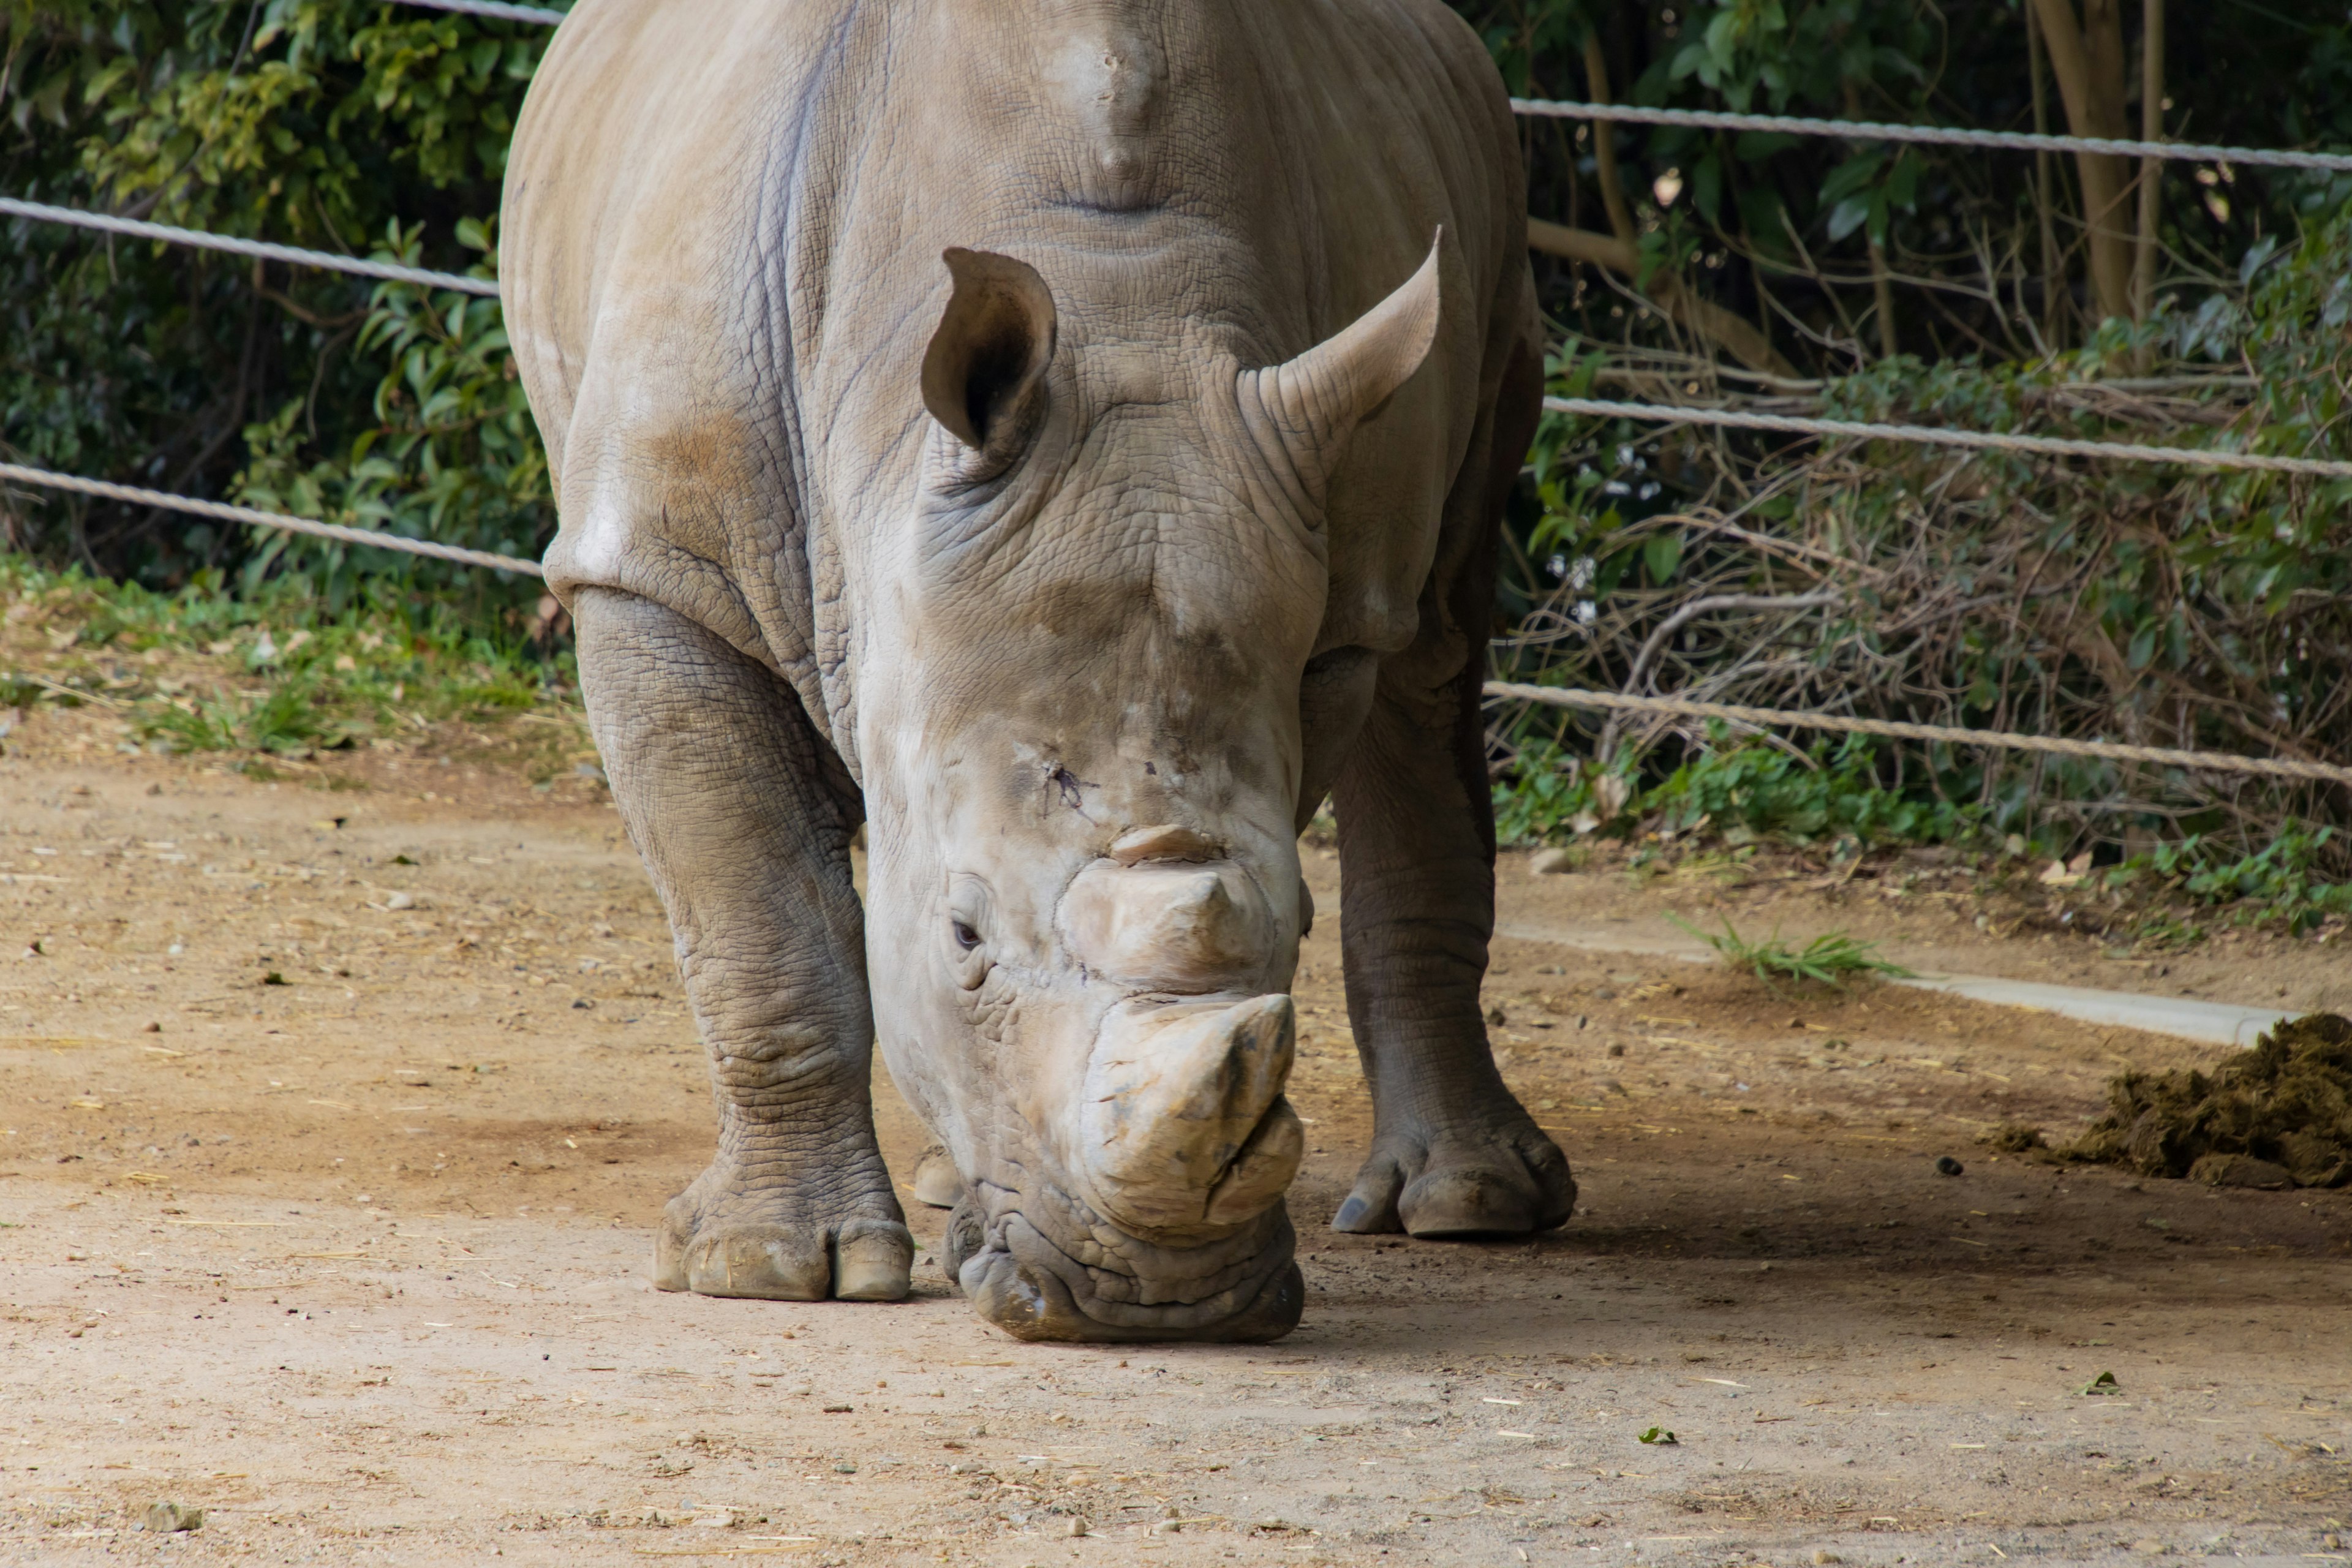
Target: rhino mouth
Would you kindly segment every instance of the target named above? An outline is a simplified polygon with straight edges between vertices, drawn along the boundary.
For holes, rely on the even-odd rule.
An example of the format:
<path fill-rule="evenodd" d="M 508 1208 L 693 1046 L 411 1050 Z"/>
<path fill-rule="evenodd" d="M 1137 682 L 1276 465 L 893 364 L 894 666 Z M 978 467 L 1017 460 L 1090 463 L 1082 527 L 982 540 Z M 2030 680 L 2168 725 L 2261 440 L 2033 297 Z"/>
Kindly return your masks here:
<path fill-rule="evenodd" d="M 983 1184 L 969 1191 L 950 1217 L 945 1250 L 947 1268 L 981 1316 L 1019 1339 L 1034 1342 L 1116 1342 L 1162 1341 L 1265 1343 L 1295 1328 L 1303 1309 L 1303 1278 L 1294 1259 L 1296 1238 L 1285 1205 L 1276 1202 L 1232 1235 L 1193 1246 L 1165 1246 L 1127 1234 L 1053 1183 L 1025 1193 Z"/>

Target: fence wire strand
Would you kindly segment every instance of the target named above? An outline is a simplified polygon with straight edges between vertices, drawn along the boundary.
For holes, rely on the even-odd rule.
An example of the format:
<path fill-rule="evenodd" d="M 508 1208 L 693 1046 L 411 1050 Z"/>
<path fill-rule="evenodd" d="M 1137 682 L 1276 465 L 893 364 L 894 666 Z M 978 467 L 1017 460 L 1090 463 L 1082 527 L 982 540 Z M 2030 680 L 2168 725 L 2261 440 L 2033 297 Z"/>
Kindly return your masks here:
<path fill-rule="evenodd" d="M 541 7 L 501 3 L 498 0 L 400 0 L 403 4 L 516 22 L 556 25 L 564 19 L 566 12 Z"/>
<path fill-rule="evenodd" d="M 499 286 L 493 280 L 215 234 L 0 196 L 0 215 L 60 224 L 143 239 L 173 243 L 275 261 L 496 298 Z"/>
<path fill-rule="evenodd" d="M 2352 478 L 2352 462 L 2195 448 L 1949 429 L 1934 426 L 1887 424 L 1748 412 L 1729 409 L 1547 396 L 1543 402 L 1547 411 L 1666 423 L 1689 423 L 1781 433 L 1863 439 L 1889 439 L 1932 445 L 2048 456 L 2178 464 L 2220 469 L 2248 469 L 2327 478 Z"/>
<path fill-rule="evenodd" d="M 94 496 L 100 499 L 168 510 L 215 520 L 305 534 L 365 547 L 379 548 L 536 577 L 544 575 L 540 565 L 530 560 L 250 508 L 58 473 L 33 467 L 0 462 L 0 482 L 13 481 Z"/>
<path fill-rule="evenodd" d="M 2143 763 L 2204 772 L 2228 772 L 2352 784 L 2352 767 L 2210 752 L 2162 748 L 1898 721 L 1510 682 L 1488 682 L 1483 691 L 1490 700 L 1530 701 L 1559 706 L 1726 721 L 1761 728 L 1790 727 L 1970 746 Z"/>
<path fill-rule="evenodd" d="M 2352 171 L 2352 154 L 2245 148 L 2197 143 L 2083 137 L 2064 134 L 2005 132 L 1740 112 L 1643 108 L 1634 106 L 1513 98 L 1513 110 L 1532 117 L 1570 118 L 1699 129 L 1748 131 L 1990 149 L 2070 153 L 2340 172 Z"/>

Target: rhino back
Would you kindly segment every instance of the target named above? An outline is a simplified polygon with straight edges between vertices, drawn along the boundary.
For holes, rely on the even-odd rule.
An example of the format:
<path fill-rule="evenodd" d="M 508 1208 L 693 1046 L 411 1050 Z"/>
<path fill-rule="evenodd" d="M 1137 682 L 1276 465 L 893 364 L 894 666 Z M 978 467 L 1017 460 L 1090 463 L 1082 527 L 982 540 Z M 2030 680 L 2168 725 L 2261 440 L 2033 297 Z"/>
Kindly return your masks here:
<path fill-rule="evenodd" d="M 950 289 L 940 251 L 958 245 L 1022 256 L 1048 279 L 1072 344 L 1164 336 L 1262 364 L 1290 358 L 1347 325 L 1410 274 L 1440 225 L 1447 230 L 1444 322 L 1429 366 L 1360 432 L 1329 492 L 1335 621 L 1326 639 L 1396 646 L 1432 563 L 1444 501 L 1512 345 L 1529 331 L 1520 175 L 1508 108 L 1479 41 L 1435 0 L 584 0 L 559 30 L 525 106 L 509 166 L 501 269 L 509 328 L 556 477 L 562 531 L 547 560 L 559 593 L 593 583 L 645 594 L 699 621 L 792 679 L 824 729 L 846 738 L 860 584 L 888 568 L 926 429 L 917 368 Z"/>

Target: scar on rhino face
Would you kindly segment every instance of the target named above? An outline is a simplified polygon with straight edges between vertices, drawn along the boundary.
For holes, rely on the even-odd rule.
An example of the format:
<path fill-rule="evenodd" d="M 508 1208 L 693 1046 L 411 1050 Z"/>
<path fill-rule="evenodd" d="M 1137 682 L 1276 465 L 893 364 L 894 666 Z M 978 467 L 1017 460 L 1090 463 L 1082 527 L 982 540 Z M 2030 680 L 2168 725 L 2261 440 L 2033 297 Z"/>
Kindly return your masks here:
<path fill-rule="evenodd" d="M 1058 789 L 1063 805 L 1071 809 L 1083 811 L 1082 790 L 1088 787 L 1097 787 L 1087 781 L 1080 780 L 1065 766 L 1057 763 L 1049 772 L 1046 782 Z"/>

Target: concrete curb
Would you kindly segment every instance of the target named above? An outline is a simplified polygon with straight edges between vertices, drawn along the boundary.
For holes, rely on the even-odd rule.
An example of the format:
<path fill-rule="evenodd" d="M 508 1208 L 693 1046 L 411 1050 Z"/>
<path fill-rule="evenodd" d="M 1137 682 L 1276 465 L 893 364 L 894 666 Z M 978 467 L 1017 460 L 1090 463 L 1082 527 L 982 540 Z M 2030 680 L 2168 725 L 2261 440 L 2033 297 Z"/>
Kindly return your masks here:
<path fill-rule="evenodd" d="M 1889 984 L 1948 994 L 1981 1003 L 2046 1012 L 2095 1025 L 2126 1027 L 2201 1042 L 2246 1047 L 2291 1014 L 2276 1009 L 1969 975 L 1925 973 Z M 1696 942 L 1645 937 L 1632 931 L 1552 927 L 1503 921 L 1495 929 L 1498 936 L 1602 952 L 1701 963 L 1717 962 L 1713 951 Z"/>

